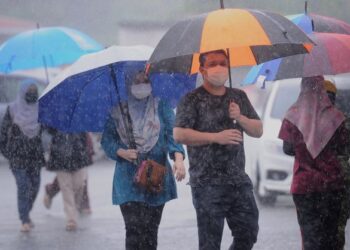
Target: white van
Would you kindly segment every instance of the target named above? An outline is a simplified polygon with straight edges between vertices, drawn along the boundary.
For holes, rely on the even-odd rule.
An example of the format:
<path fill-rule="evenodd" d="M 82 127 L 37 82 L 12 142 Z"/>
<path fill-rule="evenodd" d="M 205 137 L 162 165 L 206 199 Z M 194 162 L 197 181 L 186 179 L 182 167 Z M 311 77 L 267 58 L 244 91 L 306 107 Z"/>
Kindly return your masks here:
<path fill-rule="evenodd" d="M 287 110 L 296 100 L 299 94 L 300 86 L 300 79 L 290 79 L 271 82 L 267 82 L 267 89 L 261 89 L 257 87 L 253 90 L 250 88 L 244 88 L 253 105 L 258 112 L 263 122 L 264 132 L 262 137 L 258 139 L 252 138 L 248 136 L 245 139 L 246 163 L 246 171 L 251 178 L 256 192 L 256 197 L 261 204 L 268 205 L 273 205 L 278 195 L 285 195 L 290 193 L 294 158 L 283 153 L 282 144 L 282 140 L 278 139 L 278 135 L 282 120 Z M 350 116 L 350 74 L 345 74 L 334 78 L 338 90 L 336 104 L 340 110 Z M 263 101 L 257 97 L 261 94 L 265 96 Z"/>

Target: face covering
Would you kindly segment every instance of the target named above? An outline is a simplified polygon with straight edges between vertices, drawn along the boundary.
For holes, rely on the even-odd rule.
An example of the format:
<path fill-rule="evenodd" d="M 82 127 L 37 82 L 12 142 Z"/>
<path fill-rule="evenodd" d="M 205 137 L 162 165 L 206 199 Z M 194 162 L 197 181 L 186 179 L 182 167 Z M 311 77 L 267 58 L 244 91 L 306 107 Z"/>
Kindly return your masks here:
<path fill-rule="evenodd" d="M 228 79 L 228 68 L 219 65 L 214 67 L 206 69 L 207 71 L 207 75 L 208 79 L 207 80 L 213 85 L 217 87 L 219 87 L 225 85 L 225 84 Z"/>
<path fill-rule="evenodd" d="M 142 83 L 138 84 L 135 84 L 131 86 L 131 92 L 134 97 L 138 99 L 143 99 L 147 97 L 151 94 L 152 90 L 151 84 L 147 83 Z"/>
<path fill-rule="evenodd" d="M 38 93 L 36 92 L 27 92 L 25 95 L 25 99 L 28 104 L 36 103 L 38 99 Z"/>

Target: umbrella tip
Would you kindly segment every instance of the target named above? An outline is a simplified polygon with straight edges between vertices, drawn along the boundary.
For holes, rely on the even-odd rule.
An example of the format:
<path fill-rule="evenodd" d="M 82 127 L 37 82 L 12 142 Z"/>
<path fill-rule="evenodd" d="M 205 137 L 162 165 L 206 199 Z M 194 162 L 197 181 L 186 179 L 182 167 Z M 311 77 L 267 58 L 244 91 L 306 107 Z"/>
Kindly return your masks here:
<path fill-rule="evenodd" d="M 223 9 L 224 9 L 224 0 L 220 0 L 220 8 Z"/>
<path fill-rule="evenodd" d="M 304 12 L 307 16 L 308 10 L 308 1 L 305 1 L 304 10 Z"/>

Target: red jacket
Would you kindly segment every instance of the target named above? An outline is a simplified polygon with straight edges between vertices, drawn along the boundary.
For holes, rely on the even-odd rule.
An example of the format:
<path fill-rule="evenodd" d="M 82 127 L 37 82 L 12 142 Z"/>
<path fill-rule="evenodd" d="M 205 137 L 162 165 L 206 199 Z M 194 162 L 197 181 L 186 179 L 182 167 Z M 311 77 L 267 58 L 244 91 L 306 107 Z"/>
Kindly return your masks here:
<path fill-rule="evenodd" d="M 337 157 L 343 154 L 349 154 L 344 150 L 348 150 L 350 143 L 350 132 L 345 127 L 344 123 L 338 128 L 331 139 L 326 146 L 314 160 L 308 151 L 302 135 L 298 129 L 292 123 L 285 119 L 283 119 L 282 126 L 278 137 L 294 146 L 293 147 L 295 154 L 295 159 L 293 173 L 293 178 L 291 188 L 291 193 L 296 194 L 303 194 L 317 192 L 323 192 L 333 190 L 344 189 L 344 172 L 340 162 Z"/>

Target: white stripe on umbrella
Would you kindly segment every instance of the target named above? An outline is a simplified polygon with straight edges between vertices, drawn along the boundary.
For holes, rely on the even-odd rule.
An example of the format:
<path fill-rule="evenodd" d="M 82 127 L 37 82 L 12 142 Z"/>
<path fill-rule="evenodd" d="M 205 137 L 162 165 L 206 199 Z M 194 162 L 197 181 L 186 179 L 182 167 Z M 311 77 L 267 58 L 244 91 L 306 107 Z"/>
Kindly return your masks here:
<path fill-rule="evenodd" d="M 117 62 L 128 61 L 144 61 L 148 60 L 152 53 L 154 49 L 152 47 L 141 45 L 137 46 L 112 46 L 108 48 L 98 52 L 85 55 L 81 57 L 73 64 L 67 68 L 60 74 L 55 77 L 44 90 L 40 98 L 50 91 L 66 79 L 71 76 L 107 65 Z"/>

